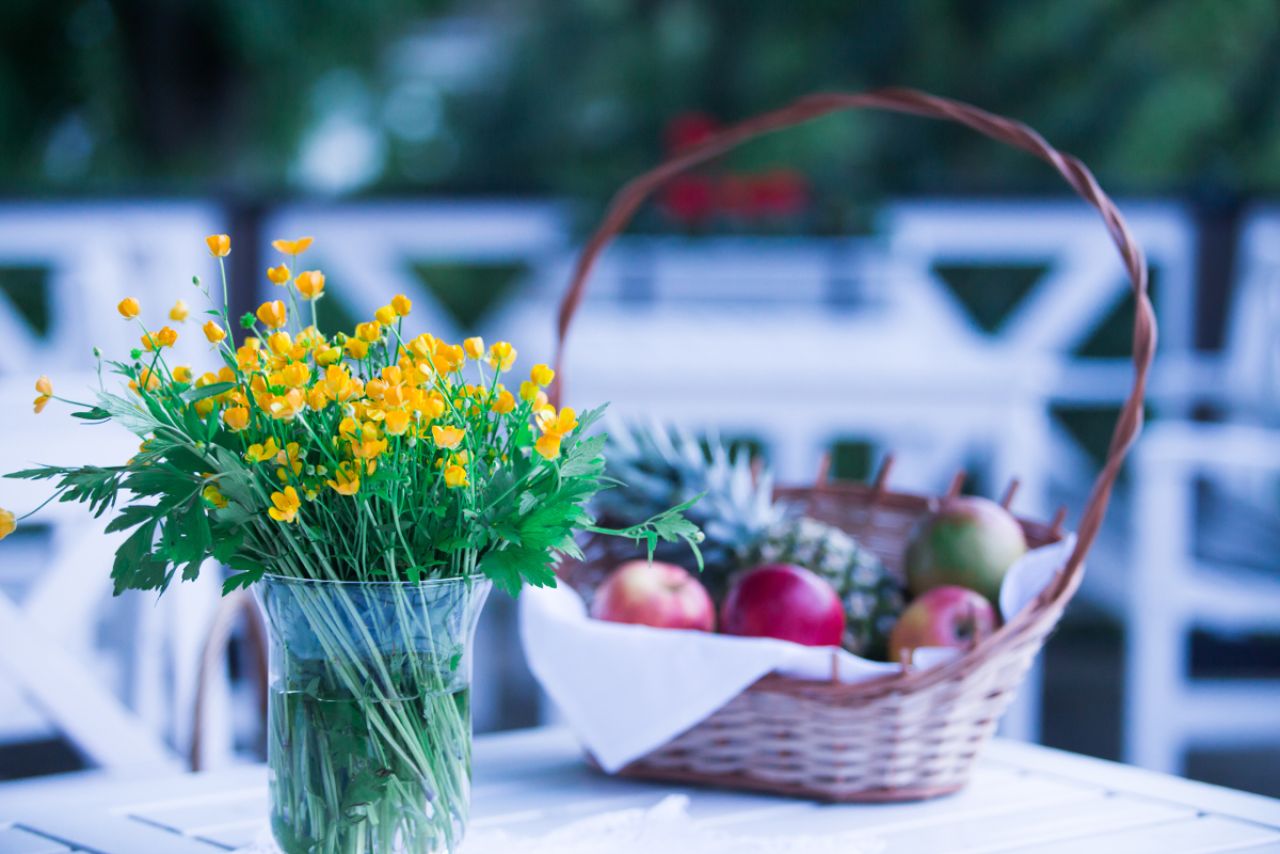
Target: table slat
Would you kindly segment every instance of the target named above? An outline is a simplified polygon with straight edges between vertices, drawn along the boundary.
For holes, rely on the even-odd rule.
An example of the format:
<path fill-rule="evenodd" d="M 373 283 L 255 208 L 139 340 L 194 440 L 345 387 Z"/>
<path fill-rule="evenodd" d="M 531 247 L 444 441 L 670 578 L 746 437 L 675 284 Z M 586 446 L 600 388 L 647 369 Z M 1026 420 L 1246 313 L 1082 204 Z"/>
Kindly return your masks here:
<path fill-rule="evenodd" d="M 1218 852 L 1237 851 L 1247 845 L 1280 842 L 1280 832 L 1262 826 L 1211 815 L 1152 826 L 1136 828 L 1116 833 L 1098 834 L 1039 845 L 1022 846 L 1018 850 L 1027 854 L 1079 854 L 1083 851 L 1093 854 L 1214 854 Z"/>
<path fill-rule="evenodd" d="M 20 827 L 0 828 L 0 852 L 7 854 L 65 854 L 73 849 L 40 835 L 29 832 Z"/>

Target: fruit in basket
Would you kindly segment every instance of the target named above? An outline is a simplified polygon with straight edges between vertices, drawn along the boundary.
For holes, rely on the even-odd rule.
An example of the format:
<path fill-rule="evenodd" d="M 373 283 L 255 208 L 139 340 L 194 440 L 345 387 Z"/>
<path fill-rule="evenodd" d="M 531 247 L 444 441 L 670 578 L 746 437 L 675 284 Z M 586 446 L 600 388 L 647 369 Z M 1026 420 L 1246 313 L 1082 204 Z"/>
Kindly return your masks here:
<path fill-rule="evenodd" d="M 620 565 L 598 589 L 592 601 L 591 614 L 596 619 L 666 628 L 677 628 L 713 631 L 715 624 L 715 607 L 705 588 L 685 569 L 674 564 L 637 560 Z"/>
<path fill-rule="evenodd" d="M 737 576 L 721 607 L 721 627 L 723 632 L 734 635 L 777 638 L 811 646 L 837 646 L 841 643 L 845 621 L 843 606 L 832 586 L 814 573 L 802 567 L 789 564 L 771 564 L 754 568 Z"/>
<path fill-rule="evenodd" d="M 983 595 L 963 587 L 949 585 L 933 588 L 911 602 L 894 627 L 890 637 L 890 660 L 901 661 L 904 651 L 912 652 L 919 647 L 939 647 L 967 649 L 995 632 L 997 618 L 993 606 Z"/>
<path fill-rule="evenodd" d="M 882 658 L 886 655 L 889 633 L 902 611 L 905 601 L 903 581 L 889 571 L 876 554 L 860 544 L 854 537 L 834 526 L 806 517 L 785 519 L 769 528 L 751 552 L 750 559 L 756 563 L 794 563 L 809 569 L 831 584 L 841 601 L 845 616 L 845 629 L 841 646 L 855 654 L 871 658 Z"/>
<path fill-rule="evenodd" d="M 767 466 L 754 466 L 745 450 L 728 448 L 715 434 L 698 438 L 686 431 L 655 425 L 614 425 L 610 428 L 608 474 L 625 485 L 602 493 L 595 508 L 599 516 L 615 524 L 632 524 L 703 492 L 705 496 L 685 514 L 704 531 L 703 553 L 707 564 L 701 578 L 717 601 L 724 598 L 734 573 L 742 567 L 770 563 L 789 563 L 804 566 L 827 580 L 836 590 L 845 608 L 846 626 L 843 646 L 858 655 L 883 658 L 892 625 L 903 608 L 905 583 L 853 537 L 836 527 L 813 519 L 785 515 L 784 507 L 773 499 L 773 477 Z M 659 544 L 658 558 L 667 559 L 673 554 Z"/>
<path fill-rule="evenodd" d="M 668 428 L 656 423 L 649 426 L 610 424 L 609 443 L 606 454 L 608 475 L 623 485 L 600 493 L 594 506 L 597 516 L 613 524 L 634 524 L 702 493 L 702 498 L 685 513 L 703 532 L 705 539 L 700 545 L 706 566 L 702 578 L 715 597 L 725 593 L 728 574 L 742 565 L 741 556 L 772 525 L 782 517 L 782 509 L 773 502 L 773 478 L 766 468 L 753 473 L 750 455 L 743 449 L 731 449 L 713 435 L 701 438 L 679 428 Z M 668 544 L 658 543 L 657 559 L 668 560 L 678 552 Z"/>
<path fill-rule="evenodd" d="M 997 503 L 981 497 L 956 497 L 944 501 L 937 512 L 925 518 L 914 531 L 907 549 L 905 560 L 908 583 L 913 594 L 919 595 L 940 586 L 955 585 L 976 590 L 992 602 L 998 601 L 1001 583 L 1008 570 L 1028 549 L 1022 529 L 1014 517 Z"/>

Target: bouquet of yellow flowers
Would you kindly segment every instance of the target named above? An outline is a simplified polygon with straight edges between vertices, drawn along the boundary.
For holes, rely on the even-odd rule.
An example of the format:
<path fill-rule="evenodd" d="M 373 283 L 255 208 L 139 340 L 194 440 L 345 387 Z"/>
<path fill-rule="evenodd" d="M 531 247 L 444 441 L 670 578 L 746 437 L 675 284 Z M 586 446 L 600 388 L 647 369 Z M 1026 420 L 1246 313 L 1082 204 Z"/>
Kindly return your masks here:
<path fill-rule="evenodd" d="M 165 589 L 179 569 L 190 580 L 210 556 L 236 570 L 225 582 L 224 592 L 249 584 L 268 573 L 332 580 L 417 580 L 480 574 L 515 594 L 522 581 L 537 586 L 553 584 L 556 554 L 576 555 L 575 531 L 599 531 L 585 507 L 605 486 L 602 435 L 584 437 L 604 407 L 581 414 L 549 405 L 545 391 L 555 371 L 540 363 L 517 385 L 509 379 L 517 359 L 517 349 L 503 340 L 488 346 L 477 336 L 455 345 L 424 332 L 410 337 L 403 327 L 412 302 L 400 294 L 351 332 L 325 336 L 315 326 L 315 304 L 325 293 L 325 277 L 319 270 L 293 271 L 311 238 L 273 242 L 288 259 L 266 273 L 285 293 L 237 320 L 247 336 L 235 347 L 225 301 L 200 328 L 223 364 L 199 375 L 188 365 L 170 365 L 164 355 L 180 334 L 168 324 L 153 332 L 142 320 L 139 301 L 128 297 L 117 306 L 122 317 L 139 325 L 142 339 L 129 360 L 107 363 L 127 381 L 128 394 L 100 388 L 95 404 L 78 404 L 73 416 L 90 422 L 116 420 L 143 439 L 138 454 L 122 466 L 45 466 L 13 473 L 8 477 L 57 480 L 57 499 L 84 502 L 99 516 L 124 492 L 131 500 L 106 528 L 133 531 L 117 553 L 113 573 L 116 589 Z M 639 539 L 697 542 L 697 529 L 682 518 L 680 506 L 626 531 L 605 531 Z M 227 234 L 206 239 L 221 265 L 231 249 Z M 36 413 L 55 395 L 48 377 L 39 378 Z M 180 299 L 167 318 L 181 324 L 190 311 Z"/>
<path fill-rule="evenodd" d="M 85 502 L 98 516 L 126 497 L 106 531 L 131 531 L 115 553 L 114 589 L 164 590 L 177 575 L 193 580 L 210 557 L 231 568 L 223 592 L 255 584 L 273 633 L 269 751 L 275 836 L 286 851 L 453 850 L 465 821 L 469 772 L 469 639 L 490 582 L 514 594 L 523 584 L 552 585 L 559 555 L 581 556 L 574 538 L 580 532 L 614 534 L 648 543 L 684 541 L 696 551 L 702 535 L 677 506 L 626 530 L 601 529 L 586 508 L 606 486 L 603 435 L 587 435 L 604 408 L 582 413 L 550 405 L 546 392 L 555 372 L 539 363 L 518 383 L 511 379 L 518 355 L 511 343 L 468 338 L 460 344 L 404 329 L 412 302 L 401 294 L 349 333 L 325 335 L 316 326 L 316 303 L 326 294 L 323 272 L 297 269 L 311 238 L 273 242 L 286 259 L 266 272 L 282 295 L 237 320 L 244 337 L 235 345 L 226 297 L 227 234 L 206 239 L 222 270 L 222 305 L 211 307 L 200 330 L 221 364 L 203 373 L 165 358 L 180 335 L 174 325 L 152 330 L 134 298 L 119 302 L 119 314 L 140 327 L 140 343 L 127 360 L 106 363 L 128 387 L 112 391 L 101 381 L 93 404 L 57 397 L 47 376 L 37 381 L 36 413 L 53 398 L 75 406 L 74 416 L 89 422 L 118 421 L 143 440 L 136 456 L 119 466 L 44 466 L 7 476 L 55 481 L 54 500 Z M 172 324 L 184 324 L 191 311 L 180 299 L 166 315 Z M 14 529 L 14 515 L 0 510 L 0 538 Z M 211 291 L 197 278 L 192 281 L 212 303 Z"/>

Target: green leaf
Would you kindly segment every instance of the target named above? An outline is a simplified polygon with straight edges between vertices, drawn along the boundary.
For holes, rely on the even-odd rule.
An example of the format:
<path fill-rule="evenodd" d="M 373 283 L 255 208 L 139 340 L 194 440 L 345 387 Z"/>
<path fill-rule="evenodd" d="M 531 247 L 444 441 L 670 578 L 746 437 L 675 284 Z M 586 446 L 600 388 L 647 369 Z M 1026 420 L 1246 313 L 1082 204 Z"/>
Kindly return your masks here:
<path fill-rule="evenodd" d="M 111 574 L 114 582 L 114 593 L 118 595 L 127 589 L 148 590 L 152 589 L 161 590 L 167 585 L 170 575 L 166 572 L 167 562 L 152 552 L 158 522 L 154 518 L 140 525 L 117 550 Z"/>
<path fill-rule="evenodd" d="M 200 400 L 227 392 L 236 388 L 237 384 L 233 382 L 221 382 L 212 384 L 199 388 L 193 388 L 181 394 L 182 399 L 188 403 L 193 403 Z"/>
<path fill-rule="evenodd" d="M 257 582 L 261 577 L 263 573 L 262 569 L 250 570 L 228 576 L 224 581 L 222 587 L 222 593 L 224 596 L 229 594 L 237 589 L 246 588 L 251 584 Z"/>
<path fill-rule="evenodd" d="M 105 533 L 112 533 L 126 529 L 156 518 L 158 507 L 151 505 L 133 504 L 122 509 L 118 515 L 109 522 L 105 529 Z"/>

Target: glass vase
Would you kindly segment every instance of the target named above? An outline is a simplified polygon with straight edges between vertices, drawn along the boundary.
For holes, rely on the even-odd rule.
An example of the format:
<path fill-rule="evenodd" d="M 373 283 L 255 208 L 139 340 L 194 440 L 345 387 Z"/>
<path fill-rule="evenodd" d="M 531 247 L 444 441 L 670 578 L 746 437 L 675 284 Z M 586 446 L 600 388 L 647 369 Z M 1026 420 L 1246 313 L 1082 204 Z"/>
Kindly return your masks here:
<path fill-rule="evenodd" d="M 392 852 L 454 852 L 460 844 L 468 819 L 471 769 L 470 657 L 477 620 L 491 584 L 481 577 L 409 582 L 330 582 L 267 575 L 256 586 L 270 630 L 268 729 L 268 754 L 271 828 L 276 842 L 286 854 L 385 854 Z"/>

